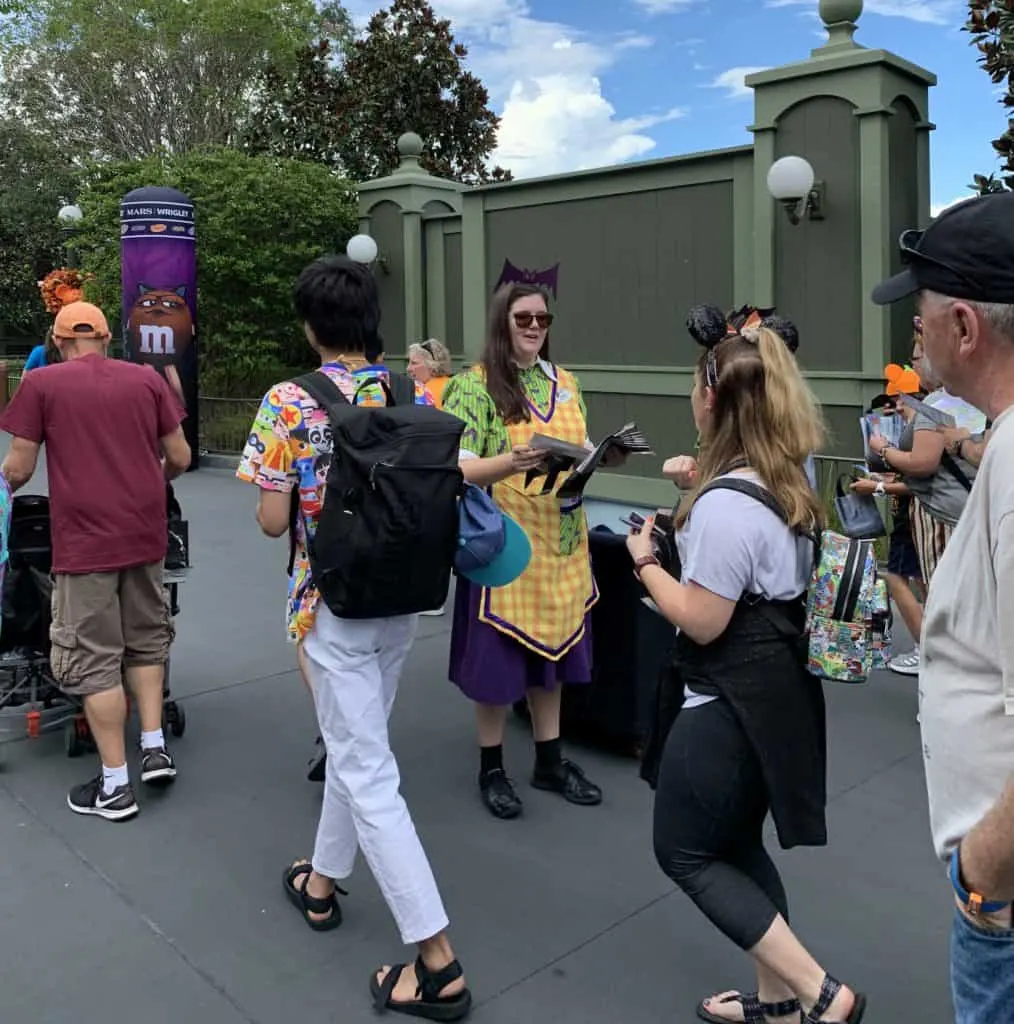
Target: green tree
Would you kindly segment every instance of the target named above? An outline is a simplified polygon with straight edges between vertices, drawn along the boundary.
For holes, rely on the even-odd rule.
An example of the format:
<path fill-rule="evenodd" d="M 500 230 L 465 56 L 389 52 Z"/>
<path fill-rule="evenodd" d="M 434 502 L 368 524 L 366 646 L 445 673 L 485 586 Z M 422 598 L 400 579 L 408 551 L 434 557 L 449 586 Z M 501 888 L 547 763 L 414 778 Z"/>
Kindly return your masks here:
<path fill-rule="evenodd" d="M 963 29 L 971 35 L 973 44 L 979 51 L 978 62 L 996 85 L 1005 84 L 1006 91 L 999 101 L 1008 113 L 1007 129 L 991 143 L 1001 163 L 1001 176 L 976 174 L 970 188 L 982 194 L 1014 189 L 1014 119 L 1010 116 L 1014 107 L 1014 0 L 968 0 L 968 17 Z"/>
<path fill-rule="evenodd" d="M 21 124 L 9 117 L 0 120 L 0 316 L 8 329 L 24 335 L 27 340 L 40 341 L 51 320 L 41 300 L 37 282 L 56 266 L 64 262 L 64 238 L 57 220 L 58 209 L 75 198 L 79 174 L 63 151 L 31 133 Z"/>
<path fill-rule="evenodd" d="M 327 167 L 307 162 L 253 155 L 223 147 L 175 155 L 161 154 L 139 161 L 92 165 L 79 198 L 84 215 L 78 244 L 84 268 L 97 276 L 88 293 L 116 320 L 121 308 L 119 202 L 129 190 L 150 184 L 179 188 L 196 203 L 198 268 L 198 330 L 203 390 L 210 394 L 247 396 L 259 392 L 288 368 L 308 364 L 309 349 L 292 313 L 291 290 L 296 276 L 309 261 L 325 253 L 340 251 L 357 228 L 357 202 L 352 187 Z"/>
<path fill-rule="evenodd" d="M 489 95 L 480 80 L 464 67 L 468 50 L 453 37 L 449 20 L 437 18 L 426 0 L 394 0 L 389 7 L 374 14 L 363 37 L 351 41 L 322 39 L 299 51 L 296 70 L 287 74 L 272 68 L 265 77 L 264 99 L 254 120 L 250 144 L 254 150 L 308 156 L 340 167 L 351 180 L 364 181 L 384 175 L 398 167 L 397 138 L 410 130 L 424 139 L 423 166 L 434 174 L 468 184 L 511 179 L 508 170 L 487 168 L 487 161 L 495 147 L 500 118 L 488 107 Z"/>
<path fill-rule="evenodd" d="M 28 126 L 75 154 L 112 159 L 139 159 L 159 150 L 177 153 L 201 146 L 233 143 L 245 130 L 253 89 L 267 66 L 284 67 L 295 61 L 295 53 L 317 33 L 320 21 L 312 0 L 37 0 L 33 5 L 7 2 L 13 13 L 3 20 L 0 41 L 3 85 L 0 100 Z"/>

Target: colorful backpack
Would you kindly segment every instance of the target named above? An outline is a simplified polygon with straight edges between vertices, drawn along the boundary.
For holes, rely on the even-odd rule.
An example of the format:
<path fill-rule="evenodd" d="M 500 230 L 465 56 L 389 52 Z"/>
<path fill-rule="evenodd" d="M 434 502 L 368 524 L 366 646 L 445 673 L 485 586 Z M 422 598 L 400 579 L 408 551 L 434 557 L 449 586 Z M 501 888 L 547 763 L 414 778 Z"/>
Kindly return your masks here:
<path fill-rule="evenodd" d="M 892 614 L 886 583 L 878 574 L 873 540 L 853 540 L 830 529 L 823 531 L 818 544 L 815 537 L 815 564 L 807 594 L 806 630 L 808 635 L 808 671 L 819 679 L 858 684 L 867 680 L 871 671 L 886 668 L 890 659 Z M 754 498 L 786 521 L 785 513 L 767 489 L 752 481 L 726 476 L 712 481 L 701 493 L 715 489 L 735 490 Z"/>
<path fill-rule="evenodd" d="M 878 574 L 873 541 L 852 539 L 831 530 L 824 530 L 821 537 L 820 548 L 808 594 L 807 607 L 807 628 L 809 636 L 808 670 L 818 678 L 849 683 L 865 682 L 872 670 L 885 668 L 890 659 L 892 618 L 886 583 Z"/>

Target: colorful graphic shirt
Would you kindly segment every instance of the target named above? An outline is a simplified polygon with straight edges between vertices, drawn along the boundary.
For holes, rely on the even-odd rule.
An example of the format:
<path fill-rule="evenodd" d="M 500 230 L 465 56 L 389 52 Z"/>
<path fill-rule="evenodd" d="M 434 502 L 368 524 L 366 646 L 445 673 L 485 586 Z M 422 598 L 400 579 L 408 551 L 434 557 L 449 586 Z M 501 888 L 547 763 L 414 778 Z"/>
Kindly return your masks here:
<path fill-rule="evenodd" d="M 269 491 L 289 493 L 298 488 L 300 511 L 297 522 L 293 568 L 288 585 L 287 630 L 290 641 L 299 643 L 312 627 L 319 597 L 311 579 L 307 542 L 315 534 L 332 450 L 332 434 L 326 413 L 303 389 L 290 382 L 282 382 L 270 389 L 263 399 L 254 421 L 236 474 L 239 479 Z M 387 369 L 348 359 L 323 365 L 322 369 L 349 400 L 359 406 L 376 407 L 385 405 L 385 395 L 377 381 L 390 379 Z M 416 404 L 431 405 L 432 401 L 421 386 L 416 385 Z"/>

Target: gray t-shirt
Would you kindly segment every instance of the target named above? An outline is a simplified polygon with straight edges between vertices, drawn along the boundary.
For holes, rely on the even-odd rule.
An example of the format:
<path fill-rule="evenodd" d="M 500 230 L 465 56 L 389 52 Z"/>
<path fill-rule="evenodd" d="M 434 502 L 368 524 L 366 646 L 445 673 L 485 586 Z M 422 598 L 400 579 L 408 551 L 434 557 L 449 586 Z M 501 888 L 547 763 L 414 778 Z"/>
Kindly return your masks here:
<path fill-rule="evenodd" d="M 956 525 L 966 505 L 969 492 L 943 460 L 935 472 L 927 477 L 904 476 L 904 482 L 912 493 L 933 517 L 951 525 Z M 937 431 L 937 424 L 921 413 L 917 413 L 904 428 L 899 440 L 899 447 L 901 451 L 912 452 L 915 434 L 921 431 Z M 970 483 L 974 481 L 977 471 L 975 466 L 960 458 L 954 458 L 954 462 Z"/>
<path fill-rule="evenodd" d="M 814 550 L 812 542 L 789 528 L 776 514 L 754 498 L 732 490 L 722 489 L 707 493 L 696 502 L 689 520 L 675 536 L 682 566 L 681 583 L 692 582 L 726 599 L 736 601 L 746 592 L 772 600 L 790 600 L 805 592 L 812 572 Z M 706 704 L 716 699 L 685 688 L 683 708 L 688 709 Z M 749 472 L 726 474 L 763 485 L 757 474 Z"/>
<path fill-rule="evenodd" d="M 681 583 L 692 582 L 728 600 L 737 600 L 745 593 L 756 594 L 772 600 L 789 600 L 801 594 L 807 587 L 812 570 L 813 546 L 811 541 L 792 530 L 773 512 L 754 498 L 735 491 L 722 489 L 710 492 L 698 500 L 686 525 L 676 535 L 682 568 Z M 762 483 L 754 472 L 743 472 L 728 475 Z"/>
<path fill-rule="evenodd" d="M 1014 770 L 1014 596 L 1014 407 L 997 418 L 972 495 L 934 574 L 924 617 L 919 685 L 921 729 L 934 846 L 943 859 L 979 821 L 999 798 Z"/>

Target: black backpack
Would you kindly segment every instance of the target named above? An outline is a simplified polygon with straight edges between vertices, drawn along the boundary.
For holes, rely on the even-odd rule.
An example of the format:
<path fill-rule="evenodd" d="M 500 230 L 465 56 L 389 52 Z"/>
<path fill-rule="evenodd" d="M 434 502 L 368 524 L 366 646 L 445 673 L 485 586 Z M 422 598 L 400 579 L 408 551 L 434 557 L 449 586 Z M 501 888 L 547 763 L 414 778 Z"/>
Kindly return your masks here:
<path fill-rule="evenodd" d="M 361 407 L 349 402 L 335 383 L 325 374 L 316 371 L 292 381 L 308 393 L 328 415 L 334 442 L 317 529 L 308 550 L 312 578 L 326 606 L 337 617 L 354 619 L 392 617 L 439 608 L 446 599 L 458 537 L 458 503 L 464 481 L 458 464 L 460 440 L 465 425 L 459 418 L 431 407 L 415 405 L 415 385 L 410 379 L 392 374 L 389 385 L 377 379 L 388 398 L 387 407 Z"/>

